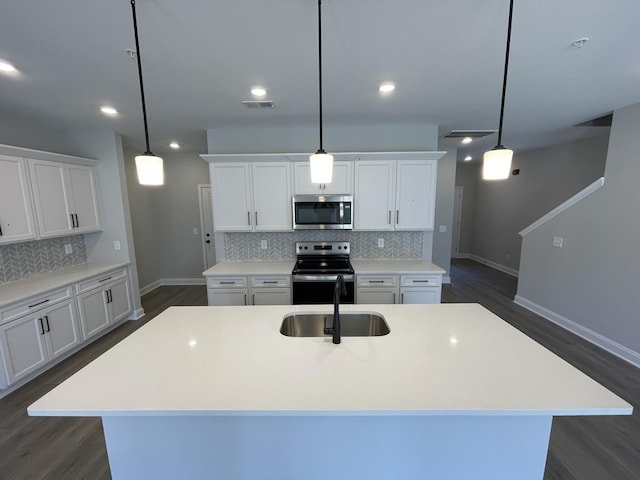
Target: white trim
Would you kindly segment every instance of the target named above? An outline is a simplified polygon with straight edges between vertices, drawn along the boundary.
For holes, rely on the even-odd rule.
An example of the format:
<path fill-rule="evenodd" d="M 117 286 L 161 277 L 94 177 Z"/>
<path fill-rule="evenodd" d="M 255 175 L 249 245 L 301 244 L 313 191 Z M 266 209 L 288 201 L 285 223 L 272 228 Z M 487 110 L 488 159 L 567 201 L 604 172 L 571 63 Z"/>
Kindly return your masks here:
<path fill-rule="evenodd" d="M 516 294 L 513 302 L 526 309 L 531 311 L 573 333 L 595 345 L 624 360 L 639 368 L 640 366 L 640 353 L 634 351 L 602 335 L 579 324 L 540 305 Z"/>
<path fill-rule="evenodd" d="M 519 271 L 509 267 L 499 264 L 495 262 L 478 256 L 473 254 L 469 254 L 469 256 L 464 258 L 469 258 L 475 261 L 486 265 L 515 277 L 519 277 Z"/>
<path fill-rule="evenodd" d="M 203 266 L 205 270 L 209 268 L 207 264 L 207 258 L 205 234 L 205 222 L 203 208 L 202 206 L 203 202 L 203 188 L 211 188 L 209 184 L 198 184 L 197 187 L 199 207 L 200 230 L 200 234 L 202 246 L 203 262 Z M 215 245 L 215 239 L 212 237 L 209 241 L 214 241 L 214 247 Z"/>
<path fill-rule="evenodd" d="M 206 283 L 205 279 L 200 277 L 196 278 L 170 278 L 160 279 L 155 281 L 148 285 L 141 288 L 140 291 L 141 295 L 146 294 L 162 286 L 183 285 L 205 285 Z"/>
<path fill-rule="evenodd" d="M 520 232 L 519 235 L 523 237 L 539 227 L 540 226 L 550 220 L 592 193 L 600 188 L 604 185 L 604 177 L 602 177 L 597 180 L 552 210 Z"/>
<path fill-rule="evenodd" d="M 335 161 L 352 160 L 437 160 L 446 155 L 447 151 L 406 151 L 404 152 L 331 152 Z M 201 154 L 200 157 L 205 161 L 212 163 L 216 162 L 253 161 L 307 161 L 312 152 L 305 153 L 281 153 L 259 154 Z"/>
<path fill-rule="evenodd" d="M 445 284 L 450 284 L 451 282 L 451 277 L 447 275 L 442 277 L 442 283 Z"/>
<path fill-rule="evenodd" d="M 134 310 L 127 318 L 127 320 L 137 320 L 141 318 L 145 315 L 145 312 L 143 308 L 141 308 Z"/>
<path fill-rule="evenodd" d="M 0 144 L 0 154 L 10 155 L 16 157 L 24 157 L 32 159 L 67 163 L 91 166 L 96 166 L 100 163 L 94 159 L 68 155 L 33 149 L 2 144 Z"/>
<path fill-rule="evenodd" d="M 470 259 L 472 258 L 472 254 L 468 253 L 459 253 L 457 254 L 452 256 L 452 258 L 465 259 Z"/>

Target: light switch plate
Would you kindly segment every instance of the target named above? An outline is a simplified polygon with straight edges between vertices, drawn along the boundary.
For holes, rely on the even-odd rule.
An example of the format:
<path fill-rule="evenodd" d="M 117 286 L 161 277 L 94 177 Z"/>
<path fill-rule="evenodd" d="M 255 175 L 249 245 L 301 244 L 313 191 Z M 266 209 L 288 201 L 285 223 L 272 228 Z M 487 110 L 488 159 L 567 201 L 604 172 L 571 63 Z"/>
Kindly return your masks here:
<path fill-rule="evenodd" d="M 120 241 L 116 241 L 118 240 L 114 241 L 114 248 L 115 250 L 119 250 L 121 249 L 121 245 Z"/>
<path fill-rule="evenodd" d="M 260 241 L 260 248 L 262 249 L 266 249 L 268 248 L 268 244 L 267 240 L 264 240 L 264 239 Z"/>
<path fill-rule="evenodd" d="M 447 226 L 445 225 L 440 225 L 439 228 L 439 232 L 441 233 L 445 233 L 447 230 Z"/>
<path fill-rule="evenodd" d="M 64 247 L 66 256 L 67 255 L 72 254 L 72 252 L 73 250 L 71 245 L 69 244 L 65 244 Z"/>
<path fill-rule="evenodd" d="M 193 235 L 198 235 L 199 231 L 198 233 L 198 229 L 199 228 L 195 227 L 193 229 Z"/>
<path fill-rule="evenodd" d="M 553 247 L 562 248 L 563 246 L 563 237 L 559 237 L 555 236 L 553 238 Z"/>
<path fill-rule="evenodd" d="M 377 242 L 377 246 L 380 248 L 384 248 L 384 238 L 378 238 Z"/>

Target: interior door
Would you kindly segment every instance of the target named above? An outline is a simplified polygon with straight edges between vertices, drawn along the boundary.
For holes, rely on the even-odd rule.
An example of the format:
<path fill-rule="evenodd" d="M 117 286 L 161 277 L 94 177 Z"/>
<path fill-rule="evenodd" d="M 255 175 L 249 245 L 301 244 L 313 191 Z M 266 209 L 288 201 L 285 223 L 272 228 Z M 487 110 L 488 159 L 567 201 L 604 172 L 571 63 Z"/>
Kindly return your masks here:
<path fill-rule="evenodd" d="M 459 256 L 461 223 L 463 191 L 463 187 L 459 186 L 456 186 L 454 196 L 454 209 L 453 220 L 452 243 L 452 257 L 456 258 Z"/>
<path fill-rule="evenodd" d="M 215 265 L 216 263 L 215 246 L 213 226 L 212 194 L 210 185 L 199 185 L 200 212 L 201 226 L 201 233 L 203 245 L 203 250 L 204 266 L 205 270 Z"/>

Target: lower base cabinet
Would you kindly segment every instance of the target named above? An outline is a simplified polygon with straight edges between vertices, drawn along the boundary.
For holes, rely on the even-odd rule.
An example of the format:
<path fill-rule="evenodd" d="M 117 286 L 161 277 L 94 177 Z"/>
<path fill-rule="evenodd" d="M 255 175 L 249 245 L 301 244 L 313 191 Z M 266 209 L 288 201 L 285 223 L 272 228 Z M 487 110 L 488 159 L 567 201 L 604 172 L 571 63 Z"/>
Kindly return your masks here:
<path fill-rule="evenodd" d="M 0 327 L 0 339 L 6 376 L 4 387 L 28 375 L 50 361 L 72 349 L 81 343 L 82 339 L 76 316 L 75 304 L 73 298 L 29 314 Z"/>
<path fill-rule="evenodd" d="M 290 276 L 239 276 L 219 277 L 207 277 L 207 294 L 209 306 L 268 305 L 291 305 L 291 299 Z"/>
<path fill-rule="evenodd" d="M 434 304 L 441 302 L 441 275 L 357 275 L 356 303 L 361 304 Z"/>

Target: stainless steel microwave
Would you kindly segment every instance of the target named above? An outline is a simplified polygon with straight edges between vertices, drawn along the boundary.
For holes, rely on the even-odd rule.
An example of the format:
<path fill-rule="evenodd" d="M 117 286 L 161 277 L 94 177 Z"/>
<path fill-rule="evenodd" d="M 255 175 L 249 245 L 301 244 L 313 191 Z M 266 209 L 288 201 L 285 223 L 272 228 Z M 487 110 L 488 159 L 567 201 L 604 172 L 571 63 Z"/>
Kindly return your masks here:
<path fill-rule="evenodd" d="M 353 197 L 349 195 L 295 195 L 293 198 L 293 230 L 311 230 L 315 229 L 322 230 L 351 230 L 353 227 Z"/>

